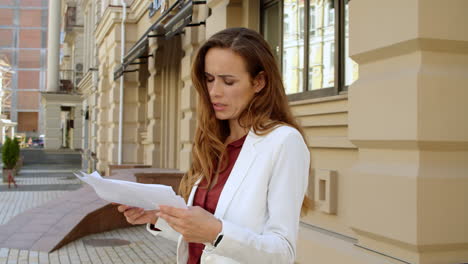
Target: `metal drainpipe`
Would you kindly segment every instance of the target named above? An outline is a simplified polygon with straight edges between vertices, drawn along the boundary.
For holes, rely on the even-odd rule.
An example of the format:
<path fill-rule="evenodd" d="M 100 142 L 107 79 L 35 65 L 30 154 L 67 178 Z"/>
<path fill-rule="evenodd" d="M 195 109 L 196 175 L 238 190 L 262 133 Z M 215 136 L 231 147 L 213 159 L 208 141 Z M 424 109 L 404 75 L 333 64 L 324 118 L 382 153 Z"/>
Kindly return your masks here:
<path fill-rule="evenodd" d="M 118 165 L 122 165 L 122 149 L 123 127 L 123 105 L 124 95 L 123 97 L 124 91 L 124 76 L 123 73 L 120 79 L 120 89 L 119 96 L 120 94 L 119 109 L 119 127 L 118 150 Z M 126 12 L 127 12 L 126 8 L 126 4 L 124 0 L 121 0 L 121 4 L 123 9 L 123 14 L 121 28 L 121 63 L 123 66 L 125 51 L 125 30 Z"/>

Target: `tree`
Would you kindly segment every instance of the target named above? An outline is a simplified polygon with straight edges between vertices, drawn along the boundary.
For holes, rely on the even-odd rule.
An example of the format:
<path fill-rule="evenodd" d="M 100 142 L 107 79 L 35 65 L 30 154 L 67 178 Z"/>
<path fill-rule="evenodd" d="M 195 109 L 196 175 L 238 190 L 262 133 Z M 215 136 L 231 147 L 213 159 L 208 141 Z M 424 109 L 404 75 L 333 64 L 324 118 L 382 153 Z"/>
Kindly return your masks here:
<path fill-rule="evenodd" d="M 7 137 L 3 145 L 2 150 L 2 160 L 4 169 L 13 169 L 16 165 L 17 161 L 19 157 L 19 145 L 17 140 L 12 140 L 8 137 Z"/>
<path fill-rule="evenodd" d="M 20 156 L 20 141 L 15 137 L 12 141 L 14 153 L 16 155 L 17 159 L 18 160 Z"/>

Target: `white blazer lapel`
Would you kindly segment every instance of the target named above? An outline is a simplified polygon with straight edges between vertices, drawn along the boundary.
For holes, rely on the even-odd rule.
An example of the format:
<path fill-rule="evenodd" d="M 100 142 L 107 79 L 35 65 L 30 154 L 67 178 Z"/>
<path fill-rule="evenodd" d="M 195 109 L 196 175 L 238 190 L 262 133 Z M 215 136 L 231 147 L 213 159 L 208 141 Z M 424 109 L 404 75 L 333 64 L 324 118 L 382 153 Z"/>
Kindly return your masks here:
<path fill-rule="evenodd" d="M 202 178 L 198 180 L 197 180 L 191 190 L 187 203 L 188 206 L 192 206 L 196 191 L 200 182 L 201 182 Z"/>
<path fill-rule="evenodd" d="M 225 215 L 226 210 L 244 179 L 246 175 L 248 170 L 255 159 L 257 155 L 254 145 L 260 138 L 252 131 L 250 131 L 244 143 L 240 153 L 233 168 L 227 181 L 222 191 L 216 208 L 215 216 L 221 218 Z"/>

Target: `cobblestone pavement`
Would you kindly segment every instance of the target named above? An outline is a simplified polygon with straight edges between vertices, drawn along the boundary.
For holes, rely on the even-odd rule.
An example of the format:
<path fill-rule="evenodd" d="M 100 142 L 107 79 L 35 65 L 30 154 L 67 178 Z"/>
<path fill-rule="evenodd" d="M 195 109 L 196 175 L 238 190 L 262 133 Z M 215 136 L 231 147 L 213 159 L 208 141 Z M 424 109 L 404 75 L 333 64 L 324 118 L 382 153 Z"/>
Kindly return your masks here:
<path fill-rule="evenodd" d="M 0 248 L 0 264 L 25 263 L 49 263 L 53 264 L 82 263 L 97 263 L 101 264 L 114 263 L 175 263 L 176 243 L 161 237 L 155 237 L 145 230 L 145 226 L 136 226 L 87 236 L 77 240 L 51 253 L 4 248 Z M 16 215 L 28 209 L 36 207 L 46 202 L 59 197 L 65 193 L 80 187 L 80 181 L 74 178 L 71 172 L 66 173 L 63 166 L 56 171 L 47 171 L 43 170 L 38 174 L 36 168 L 25 166 L 22 172 L 16 178 L 19 188 L 8 190 L 4 183 L 0 183 L 0 224 L 3 224 Z M 33 218 L 31 224 L 35 224 Z"/>

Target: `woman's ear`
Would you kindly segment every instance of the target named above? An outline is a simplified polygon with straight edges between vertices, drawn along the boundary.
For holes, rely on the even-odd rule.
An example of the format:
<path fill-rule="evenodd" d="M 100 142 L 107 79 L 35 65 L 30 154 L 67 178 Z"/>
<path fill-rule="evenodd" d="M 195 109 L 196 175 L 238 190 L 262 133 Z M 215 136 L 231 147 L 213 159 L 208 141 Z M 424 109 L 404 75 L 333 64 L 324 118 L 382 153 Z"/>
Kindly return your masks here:
<path fill-rule="evenodd" d="M 266 72 L 262 71 L 261 72 L 257 74 L 257 75 L 254 79 L 254 80 L 253 84 L 255 93 L 258 93 L 265 87 L 266 83 L 266 78 L 265 73 Z"/>

